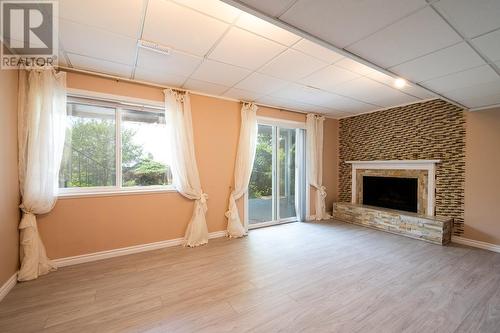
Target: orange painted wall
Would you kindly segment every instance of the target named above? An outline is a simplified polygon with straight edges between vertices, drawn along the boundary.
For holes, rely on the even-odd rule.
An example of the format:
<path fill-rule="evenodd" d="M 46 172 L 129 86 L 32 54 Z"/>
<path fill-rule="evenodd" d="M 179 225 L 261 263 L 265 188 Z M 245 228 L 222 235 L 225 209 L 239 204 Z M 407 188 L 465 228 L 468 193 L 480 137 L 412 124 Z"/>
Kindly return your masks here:
<path fill-rule="evenodd" d="M 19 259 L 18 253 L 19 243 L 18 230 L 19 216 L 19 194 L 17 160 L 17 94 L 18 88 L 17 84 L 18 76 L 18 71 L 12 70 L 0 70 L 0 99 L 1 103 L 0 116 L 0 182 L 2 189 L 0 192 L 0 287 L 17 271 Z"/>
<path fill-rule="evenodd" d="M 39 229 L 50 258 L 59 258 L 154 242 L 182 237 L 192 212 L 193 202 L 174 192 L 167 193 L 143 194 L 78 198 L 60 198 L 53 211 L 39 218 Z M 237 102 L 192 94 L 191 98 L 193 125 L 196 155 L 203 189 L 209 195 L 207 221 L 209 232 L 225 230 L 227 221 L 224 215 L 234 175 L 234 163 L 237 149 L 240 121 L 240 103 Z M 68 87 L 105 93 L 159 101 L 163 100 L 162 89 L 80 74 L 68 73 Z M 325 128 L 325 149 L 329 160 L 326 164 L 325 177 L 331 185 L 336 183 L 336 150 L 335 133 L 331 135 L 326 128 L 338 126 L 338 122 L 331 120 Z M 305 114 L 261 107 L 258 113 L 263 116 L 292 120 L 305 121 Z M 336 198 L 336 191 L 331 190 L 329 200 Z"/>

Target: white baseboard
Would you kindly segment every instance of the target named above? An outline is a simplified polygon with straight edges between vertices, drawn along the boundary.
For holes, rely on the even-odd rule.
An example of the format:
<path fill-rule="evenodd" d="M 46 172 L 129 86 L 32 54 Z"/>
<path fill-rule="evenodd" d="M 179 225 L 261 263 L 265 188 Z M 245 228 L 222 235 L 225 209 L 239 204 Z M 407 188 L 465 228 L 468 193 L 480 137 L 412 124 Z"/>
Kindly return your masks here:
<path fill-rule="evenodd" d="M 145 244 L 110 250 L 69 257 L 61 258 L 53 260 L 57 267 L 62 267 L 84 263 L 106 259 L 121 256 L 137 253 L 154 250 L 181 245 L 183 241 L 183 238 L 174 239 Z M 217 238 L 226 236 L 226 231 L 219 231 L 215 232 L 209 233 L 209 239 Z"/>
<path fill-rule="evenodd" d="M 452 236 L 451 241 L 458 244 L 466 245 L 491 251 L 495 252 L 500 253 L 500 245 L 493 244 L 485 242 L 470 239 L 458 236 Z"/>
<path fill-rule="evenodd" d="M 7 294 L 13 289 L 17 282 L 17 273 L 16 271 L 0 288 L 0 301 L 2 301 Z"/>

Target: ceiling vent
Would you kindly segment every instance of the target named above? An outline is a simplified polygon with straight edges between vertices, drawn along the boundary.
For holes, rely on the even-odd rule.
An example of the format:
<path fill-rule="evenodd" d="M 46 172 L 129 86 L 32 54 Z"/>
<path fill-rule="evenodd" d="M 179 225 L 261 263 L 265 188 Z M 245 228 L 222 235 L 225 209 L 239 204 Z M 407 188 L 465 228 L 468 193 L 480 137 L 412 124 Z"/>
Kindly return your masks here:
<path fill-rule="evenodd" d="M 171 48 L 157 43 L 145 40 L 138 40 L 138 46 L 141 48 L 145 49 L 162 54 L 167 56 L 171 54 Z"/>

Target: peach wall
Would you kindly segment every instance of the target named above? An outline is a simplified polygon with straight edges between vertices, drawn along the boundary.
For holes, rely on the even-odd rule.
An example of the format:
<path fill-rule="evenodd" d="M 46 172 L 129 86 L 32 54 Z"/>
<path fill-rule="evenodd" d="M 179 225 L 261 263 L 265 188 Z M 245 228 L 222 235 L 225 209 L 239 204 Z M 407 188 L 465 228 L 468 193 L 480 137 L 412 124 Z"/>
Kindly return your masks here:
<path fill-rule="evenodd" d="M 176 192 L 166 193 L 122 195 L 116 196 L 98 197 L 60 198 L 53 211 L 39 218 L 39 229 L 46 246 L 49 257 L 59 258 L 178 238 L 182 237 L 192 212 L 193 202 L 184 198 Z M 240 120 L 240 103 L 237 102 L 192 94 L 191 98 L 193 125 L 196 155 L 203 189 L 209 195 L 207 221 L 209 232 L 225 230 L 227 222 L 224 215 L 234 175 L 234 164 L 237 148 Z M 68 87 L 105 93 L 159 101 L 163 100 L 163 91 L 158 88 L 101 78 L 82 74 L 68 73 Z M 257 113 L 262 116 L 291 120 L 305 121 L 305 114 L 261 107 Z M 329 183 L 336 184 L 335 170 L 324 173 Z M 324 145 L 328 156 L 335 157 L 335 149 L 326 148 L 329 143 Z M 331 135 L 327 129 L 324 137 L 335 140 L 335 132 Z M 327 161 L 329 171 L 336 161 Z M 335 197 L 336 193 L 331 192 L 331 198 Z"/>
<path fill-rule="evenodd" d="M 18 227 L 19 217 L 19 192 L 17 172 L 17 89 L 18 72 L 14 70 L 0 70 L 0 99 L 1 103 L 0 118 L 0 182 L 2 189 L 0 192 L 0 287 L 18 270 Z"/>
<path fill-rule="evenodd" d="M 500 245 L 500 125 L 500 108 L 490 110 L 469 112 L 467 116 L 466 157 L 465 204 L 465 224 L 464 237 L 494 244 Z"/>

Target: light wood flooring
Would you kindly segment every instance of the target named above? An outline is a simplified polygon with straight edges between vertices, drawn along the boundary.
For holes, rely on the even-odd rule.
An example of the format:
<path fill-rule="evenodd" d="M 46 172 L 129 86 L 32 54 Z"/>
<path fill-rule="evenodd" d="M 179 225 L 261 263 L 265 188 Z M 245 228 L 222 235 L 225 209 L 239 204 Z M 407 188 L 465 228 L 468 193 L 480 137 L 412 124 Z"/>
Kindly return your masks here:
<path fill-rule="evenodd" d="M 339 222 L 296 223 L 254 230 L 244 239 L 214 239 L 206 246 L 192 249 L 175 247 L 64 268 L 34 281 L 18 284 L 0 304 L 0 332 L 273 332 L 500 332 L 500 254 L 456 245 L 443 247 L 399 236 Z"/>

